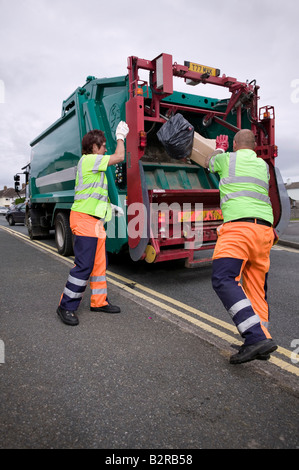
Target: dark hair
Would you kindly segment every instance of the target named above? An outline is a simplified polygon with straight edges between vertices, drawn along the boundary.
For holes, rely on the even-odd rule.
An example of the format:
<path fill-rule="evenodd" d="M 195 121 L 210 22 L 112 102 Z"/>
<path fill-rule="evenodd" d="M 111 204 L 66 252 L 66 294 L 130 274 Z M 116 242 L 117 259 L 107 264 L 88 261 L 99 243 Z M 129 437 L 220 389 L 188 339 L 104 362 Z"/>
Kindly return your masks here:
<path fill-rule="evenodd" d="M 106 139 L 103 131 L 96 129 L 85 134 L 82 140 L 82 154 L 88 155 L 93 153 L 93 144 L 95 144 L 100 148 L 106 141 Z"/>

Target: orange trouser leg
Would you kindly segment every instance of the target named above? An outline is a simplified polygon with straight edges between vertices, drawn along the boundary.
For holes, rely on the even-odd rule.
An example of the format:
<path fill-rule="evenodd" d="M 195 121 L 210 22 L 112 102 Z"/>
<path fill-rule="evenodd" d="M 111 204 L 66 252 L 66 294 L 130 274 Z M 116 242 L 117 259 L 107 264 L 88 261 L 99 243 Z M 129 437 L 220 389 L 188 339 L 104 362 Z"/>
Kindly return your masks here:
<path fill-rule="evenodd" d="M 106 257 L 105 242 L 106 236 L 105 231 L 103 226 L 98 226 L 98 235 L 99 235 L 95 257 L 93 269 L 90 277 L 91 297 L 91 307 L 100 307 L 108 304 L 107 299 L 106 301 L 107 295 L 106 270 Z"/>
<path fill-rule="evenodd" d="M 257 227 L 262 227 L 262 229 L 258 235 L 259 241 L 257 245 L 250 255 L 250 263 L 246 263 L 243 272 L 243 287 L 247 296 L 250 300 L 255 311 L 259 316 L 261 320 L 261 326 L 267 338 L 272 338 L 268 330 L 269 320 L 269 308 L 267 300 L 267 277 L 270 266 L 270 250 L 272 245 L 271 241 L 273 236 L 270 228 L 257 225 Z"/>
<path fill-rule="evenodd" d="M 66 310 L 75 311 L 79 307 L 89 279 L 92 291 L 91 302 L 91 306 L 100 307 L 106 305 L 107 290 L 106 277 L 106 255 L 105 244 L 106 234 L 102 222 L 95 218 L 86 214 L 77 212 L 71 211 L 70 218 L 70 224 L 72 231 L 75 236 L 74 250 L 75 254 L 75 265 L 71 270 L 62 296 L 60 302 L 60 306 Z"/>

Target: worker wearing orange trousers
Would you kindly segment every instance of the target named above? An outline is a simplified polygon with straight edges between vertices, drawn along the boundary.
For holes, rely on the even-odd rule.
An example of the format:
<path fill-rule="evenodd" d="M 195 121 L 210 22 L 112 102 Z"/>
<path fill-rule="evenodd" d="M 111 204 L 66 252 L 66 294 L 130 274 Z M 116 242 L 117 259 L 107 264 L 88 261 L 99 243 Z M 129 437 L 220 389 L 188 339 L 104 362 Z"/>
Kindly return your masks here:
<path fill-rule="evenodd" d="M 74 238 L 75 265 L 70 272 L 57 310 L 57 314 L 65 324 L 74 326 L 80 324 L 76 312 L 79 306 L 88 283 L 90 280 L 91 293 L 90 310 L 98 312 L 113 313 L 120 313 L 120 307 L 111 305 L 107 298 L 105 233 L 104 224 L 112 219 L 112 207 L 108 194 L 108 182 L 106 174 L 109 166 L 122 162 L 125 156 L 124 141 L 129 131 L 127 124 L 121 120 L 116 129 L 116 146 L 115 153 L 111 155 L 106 155 L 106 139 L 104 134 L 101 130 L 95 129 L 87 133 L 82 140 L 82 156 L 77 165 L 74 202 L 71 209 L 70 218 L 70 225 Z"/>
<path fill-rule="evenodd" d="M 90 215 L 78 212 L 71 211 L 70 220 L 70 226 L 74 236 L 75 265 L 70 271 L 64 291 L 60 303 L 60 307 L 68 311 L 75 311 L 78 309 L 87 285 L 90 280 L 91 294 L 90 304 L 91 308 L 101 307 L 107 305 L 106 260 L 106 253 L 105 246 L 106 234 L 102 221 Z"/>
<path fill-rule="evenodd" d="M 230 360 L 231 364 L 238 364 L 256 359 L 268 359 L 277 346 L 271 337 L 268 327 L 269 319 L 269 307 L 267 301 L 267 278 L 270 265 L 270 251 L 274 241 L 273 214 L 269 193 L 269 167 L 255 152 L 255 136 L 249 129 L 243 129 L 236 134 L 233 143 L 233 153 L 227 152 L 228 144 L 228 136 L 217 136 L 215 153 L 205 163 L 211 172 L 219 174 L 220 206 L 222 210 L 224 222 L 218 229 L 218 237 L 213 256 L 212 286 L 230 315 L 244 341 L 238 353 L 231 356 Z"/>
<path fill-rule="evenodd" d="M 271 337 L 268 329 L 269 317 L 269 307 L 267 301 L 267 278 L 270 265 L 270 250 L 273 244 L 273 228 L 256 223 L 246 222 L 229 222 L 222 225 L 218 231 L 218 240 L 213 256 L 213 267 L 212 282 L 215 290 L 227 309 L 240 334 L 245 338 L 245 344 L 248 345 Z"/>

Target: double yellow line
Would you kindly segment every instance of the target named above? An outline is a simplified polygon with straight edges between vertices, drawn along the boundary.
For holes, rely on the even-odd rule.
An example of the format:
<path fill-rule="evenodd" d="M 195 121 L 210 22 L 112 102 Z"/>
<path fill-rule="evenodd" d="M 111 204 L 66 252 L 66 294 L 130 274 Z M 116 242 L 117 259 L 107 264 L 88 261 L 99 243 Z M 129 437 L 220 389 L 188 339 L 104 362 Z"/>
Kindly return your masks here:
<path fill-rule="evenodd" d="M 242 344 L 234 326 L 205 313 L 197 309 L 140 284 L 107 269 L 107 281 L 125 291 L 177 317 L 188 322 L 205 331 L 231 344 L 238 345 Z M 272 354 L 269 361 L 278 367 L 299 377 L 299 367 L 291 363 L 292 356 L 292 352 L 284 348 L 279 346 L 276 352 Z M 1 229 L 23 240 L 40 249 L 68 262 L 73 265 L 74 259 L 73 257 L 66 258 L 59 255 L 55 248 L 53 248 L 38 240 L 32 240 L 27 236 L 6 227 L 0 226 Z M 280 356 L 288 358 L 289 363 L 279 357 Z"/>
<path fill-rule="evenodd" d="M 122 276 L 109 271 L 106 272 L 109 275 L 119 280 L 117 281 L 108 277 L 107 278 L 110 282 L 128 292 L 132 293 L 136 296 L 183 319 L 192 324 L 226 341 L 230 344 L 240 345 L 242 344 L 238 338 L 206 323 L 198 319 L 200 318 L 217 325 L 217 326 L 229 331 L 233 334 L 235 333 L 235 327 L 232 325 L 218 319 L 201 311 L 153 290 L 138 283 L 133 282 Z M 280 368 L 298 376 L 299 376 L 299 368 L 296 366 L 287 362 L 272 354 L 269 361 Z M 290 359 L 291 359 L 292 352 L 284 348 L 279 346 L 276 352 Z M 172 307 L 166 304 L 169 303 L 175 305 L 177 308 Z M 129 286 L 133 284 L 135 289 L 133 289 Z M 182 310 L 188 311 L 189 314 L 183 312 Z M 160 300 L 157 300 L 154 296 L 159 298 Z M 141 290 L 143 292 L 139 292 L 137 289 Z M 195 317 L 191 316 L 191 312 Z M 142 293 L 145 292 L 150 295 Z M 162 300 L 166 302 L 165 304 Z"/>

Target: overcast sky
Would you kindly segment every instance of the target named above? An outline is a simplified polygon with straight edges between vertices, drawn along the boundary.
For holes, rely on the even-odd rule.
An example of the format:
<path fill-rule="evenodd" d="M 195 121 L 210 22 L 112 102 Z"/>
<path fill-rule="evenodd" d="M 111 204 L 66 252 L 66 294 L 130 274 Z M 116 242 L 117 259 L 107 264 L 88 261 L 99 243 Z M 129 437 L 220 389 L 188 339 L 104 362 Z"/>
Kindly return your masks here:
<path fill-rule="evenodd" d="M 298 58 L 299 42 L 299 0 L 251 0 L 247 1 L 233 0 L 152 0 L 146 1 L 121 0 L 0 0 L 0 190 L 4 185 L 13 186 L 13 175 L 30 161 L 30 142 L 45 129 L 60 117 L 62 102 L 79 86 L 83 85 L 88 74 L 101 78 L 127 74 L 127 57 L 132 55 L 151 60 L 163 52 L 173 55 L 173 61 L 182 64 L 187 60 L 219 68 L 224 73 L 241 81 L 256 79 L 260 89 L 260 106 L 271 105 L 275 106 L 276 122 L 276 143 L 280 152 L 276 162 L 285 180 L 299 181 L 299 62 Z M 202 86 L 188 87 L 185 91 L 217 98 L 227 96 L 221 88 Z M 181 90 L 184 85 L 180 79 L 174 88 Z"/>

